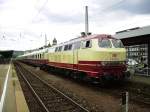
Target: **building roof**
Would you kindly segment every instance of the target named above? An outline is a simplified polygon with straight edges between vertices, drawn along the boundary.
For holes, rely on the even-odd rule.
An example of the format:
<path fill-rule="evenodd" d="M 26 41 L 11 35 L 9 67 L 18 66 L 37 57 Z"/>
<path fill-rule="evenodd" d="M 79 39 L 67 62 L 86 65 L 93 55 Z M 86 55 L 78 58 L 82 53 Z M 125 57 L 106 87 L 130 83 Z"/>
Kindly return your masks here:
<path fill-rule="evenodd" d="M 115 32 L 117 33 L 113 36 L 116 38 L 121 39 L 127 38 L 140 36 L 145 35 L 146 35 L 150 34 L 150 26 L 147 26 L 143 27 L 137 27 L 129 29 L 123 30 L 124 31 Z"/>

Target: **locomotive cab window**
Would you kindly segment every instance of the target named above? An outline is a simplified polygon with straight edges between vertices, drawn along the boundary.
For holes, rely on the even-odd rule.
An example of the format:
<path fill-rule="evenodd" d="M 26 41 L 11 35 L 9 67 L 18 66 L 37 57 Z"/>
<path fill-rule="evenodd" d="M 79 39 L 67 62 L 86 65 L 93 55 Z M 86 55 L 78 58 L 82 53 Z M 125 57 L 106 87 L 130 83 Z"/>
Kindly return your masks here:
<path fill-rule="evenodd" d="M 122 40 L 116 39 L 112 39 L 111 41 L 114 47 L 117 48 L 124 48 L 124 46 L 122 42 L 120 41 Z"/>
<path fill-rule="evenodd" d="M 104 48 L 111 48 L 112 47 L 111 42 L 109 39 L 101 39 L 103 40 L 99 40 L 99 47 Z"/>

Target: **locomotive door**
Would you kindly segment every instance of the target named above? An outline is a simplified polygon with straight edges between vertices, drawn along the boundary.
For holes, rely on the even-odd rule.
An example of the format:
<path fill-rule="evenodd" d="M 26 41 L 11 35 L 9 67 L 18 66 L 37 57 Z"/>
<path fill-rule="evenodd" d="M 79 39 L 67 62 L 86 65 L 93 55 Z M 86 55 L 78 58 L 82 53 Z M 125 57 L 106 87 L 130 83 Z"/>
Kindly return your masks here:
<path fill-rule="evenodd" d="M 77 42 L 75 43 L 74 44 L 73 57 L 73 68 L 74 70 L 78 70 L 78 51 L 80 47 L 80 42 Z"/>
<path fill-rule="evenodd" d="M 78 65 L 77 67 L 78 61 L 78 50 L 73 50 L 73 69 L 76 70 L 78 69 Z"/>

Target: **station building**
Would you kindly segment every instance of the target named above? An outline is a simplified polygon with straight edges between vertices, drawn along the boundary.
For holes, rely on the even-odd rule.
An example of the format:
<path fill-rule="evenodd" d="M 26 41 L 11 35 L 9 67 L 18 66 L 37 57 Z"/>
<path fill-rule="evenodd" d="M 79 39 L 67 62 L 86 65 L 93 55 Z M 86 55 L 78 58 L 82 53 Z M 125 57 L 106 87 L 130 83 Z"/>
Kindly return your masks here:
<path fill-rule="evenodd" d="M 140 67 L 135 68 L 137 72 L 138 73 L 134 73 L 136 74 L 150 76 L 150 26 L 146 26 L 144 27 L 136 27 L 131 29 L 127 29 L 122 31 L 116 32 L 115 37 L 122 40 L 123 43 L 127 49 L 127 58 L 133 60 L 137 61 L 139 63 L 144 63 L 145 66 L 140 68 Z M 139 68 L 141 69 L 138 69 Z"/>

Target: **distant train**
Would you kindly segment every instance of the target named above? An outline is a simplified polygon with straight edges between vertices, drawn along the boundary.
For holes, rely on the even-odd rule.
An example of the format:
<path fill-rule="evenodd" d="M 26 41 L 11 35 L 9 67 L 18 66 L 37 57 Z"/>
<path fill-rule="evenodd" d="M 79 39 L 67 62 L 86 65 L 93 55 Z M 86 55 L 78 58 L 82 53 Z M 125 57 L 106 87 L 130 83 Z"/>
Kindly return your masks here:
<path fill-rule="evenodd" d="M 108 79 L 123 79 L 129 75 L 129 72 L 127 71 L 126 62 L 126 50 L 123 45 L 121 41 L 122 40 L 116 39 L 110 35 L 107 35 L 103 34 L 101 35 L 89 35 L 91 36 L 77 38 L 51 47 L 25 54 L 18 57 L 20 59 L 24 62 L 41 67 L 46 69 L 62 71 L 66 76 L 67 73 L 67 75 L 78 78 L 83 78 L 95 80 L 99 80 L 97 81 Z"/>

